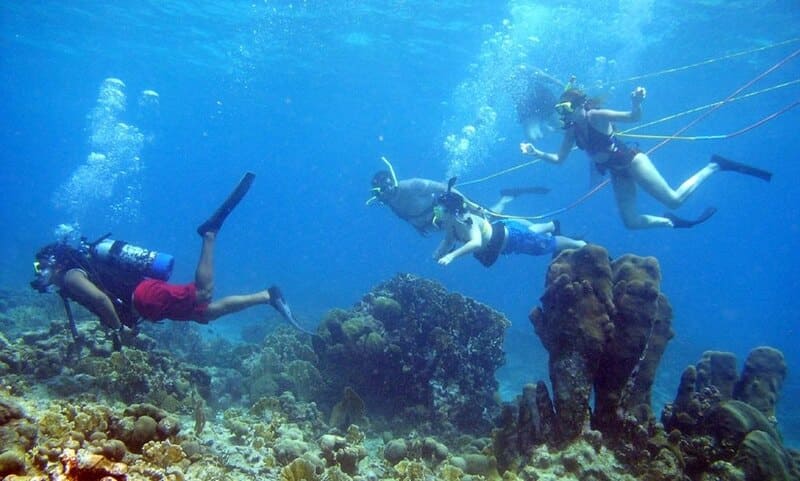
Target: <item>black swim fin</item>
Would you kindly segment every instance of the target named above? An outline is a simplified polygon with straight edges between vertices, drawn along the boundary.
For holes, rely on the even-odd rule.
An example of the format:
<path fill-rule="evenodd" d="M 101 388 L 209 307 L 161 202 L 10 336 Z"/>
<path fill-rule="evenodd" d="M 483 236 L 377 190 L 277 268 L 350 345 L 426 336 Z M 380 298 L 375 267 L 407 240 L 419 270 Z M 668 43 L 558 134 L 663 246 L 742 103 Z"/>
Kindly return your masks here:
<path fill-rule="evenodd" d="M 534 186 L 532 187 L 528 187 L 506 188 L 500 190 L 501 196 L 516 197 L 526 194 L 546 194 L 550 192 L 550 189 L 545 187 Z"/>
<path fill-rule="evenodd" d="M 690 228 L 695 226 L 706 221 L 716 213 L 717 209 L 714 207 L 708 207 L 699 217 L 693 220 L 689 220 L 681 218 L 671 213 L 665 213 L 664 217 L 668 218 L 672 223 L 674 228 Z"/>
<path fill-rule="evenodd" d="M 756 177 L 769 182 L 771 179 L 772 173 L 765 170 L 754 167 L 728 159 L 715 154 L 711 156 L 711 162 L 718 164 L 721 171 L 728 171 L 737 172 L 742 174 Z"/>
<path fill-rule="evenodd" d="M 277 286 L 270 286 L 268 290 L 270 297 L 269 303 L 284 319 L 301 332 L 314 336 L 314 333 L 302 327 L 293 316 L 292 312 L 281 291 Z"/>
<path fill-rule="evenodd" d="M 247 172 L 239 182 L 237 186 L 228 197 L 217 209 L 212 216 L 197 228 L 197 231 L 200 236 L 204 236 L 208 232 L 218 232 L 227 217 L 239 203 L 251 187 L 255 177 L 255 173 Z"/>
<path fill-rule="evenodd" d="M 552 235 L 556 236 L 560 236 L 561 234 L 561 225 L 560 220 L 556 219 L 553 220 L 554 229 L 552 233 Z"/>

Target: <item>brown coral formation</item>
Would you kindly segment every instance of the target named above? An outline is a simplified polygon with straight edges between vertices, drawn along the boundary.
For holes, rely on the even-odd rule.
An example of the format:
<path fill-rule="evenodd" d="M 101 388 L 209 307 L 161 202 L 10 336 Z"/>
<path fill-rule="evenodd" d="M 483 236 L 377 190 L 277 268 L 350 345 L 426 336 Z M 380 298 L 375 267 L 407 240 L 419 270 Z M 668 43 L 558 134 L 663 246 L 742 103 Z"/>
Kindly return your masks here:
<path fill-rule="evenodd" d="M 716 471 L 723 465 L 729 465 L 747 480 L 773 479 L 778 480 L 800 479 L 800 464 L 792 452 L 784 448 L 774 415 L 780 388 L 786 375 L 786 366 L 781 352 L 768 347 L 759 347 L 750 352 L 740 375 L 736 373 L 736 360 L 732 353 L 706 352 L 696 365 L 687 367 L 682 376 L 675 401 L 665 406 L 662 418 L 664 427 L 675 440 L 687 472 L 698 476 Z"/>
<path fill-rule="evenodd" d="M 546 290 L 542 298 L 542 306 L 533 311 L 531 319 L 536 331 L 550 355 L 549 364 L 555 411 L 562 440 L 572 440 L 586 430 L 590 424 L 604 432 L 613 433 L 623 413 L 629 413 L 639 406 L 649 409 L 651 388 L 655 377 L 655 370 L 669 340 L 673 335 L 671 328 L 671 308 L 665 296 L 659 292 L 660 272 L 656 259 L 627 255 L 611 262 L 605 249 L 590 245 L 578 250 L 564 252 L 553 261 L 547 273 Z M 594 410 L 590 408 L 589 401 L 593 392 L 595 401 Z"/>

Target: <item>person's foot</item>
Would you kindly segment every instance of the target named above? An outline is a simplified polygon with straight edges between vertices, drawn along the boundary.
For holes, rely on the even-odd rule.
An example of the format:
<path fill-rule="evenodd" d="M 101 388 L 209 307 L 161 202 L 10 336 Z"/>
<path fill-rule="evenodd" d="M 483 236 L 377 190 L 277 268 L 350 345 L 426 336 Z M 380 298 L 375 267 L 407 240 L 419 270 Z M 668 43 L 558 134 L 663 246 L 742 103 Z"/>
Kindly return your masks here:
<path fill-rule="evenodd" d="M 711 157 L 711 162 L 717 164 L 721 171 L 728 171 L 735 172 L 759 178 L 768 182 L 771 180 L 772 173 L 765 170 L 754 167 L 722 157 L 714 153 Z"/>
<path fill-rule="evenodd" d="M 287 321 L 294 327 L 300 331 L 313 336 L 315 334 L 300 326 L 293 316 L 292 312 L 279 287 L 275 286 L 272 286 L 267 289 L 269 296 L 269 304 Z"/>
<path fill-rule="evenodd" d="M 197 228 L 198 234 L 203 238 L 207 232 L 218 232 L 228 216 L 238 204 L 249 190 L 255 178 L 255 173 L 247 172 L 240 181 L 235 189 L 210 217 Z"/>
<path fill-rule="evenodd" d="M 690 228 L 706 221 L 716 213 L 717 209 L 714 207 L 708 207 L 699 217 L 693 220 L 689 220 L 681 218 L 671 213 L 665 213 L 663 217 L 669 219 L 672 223 L 673 228 Z"/>

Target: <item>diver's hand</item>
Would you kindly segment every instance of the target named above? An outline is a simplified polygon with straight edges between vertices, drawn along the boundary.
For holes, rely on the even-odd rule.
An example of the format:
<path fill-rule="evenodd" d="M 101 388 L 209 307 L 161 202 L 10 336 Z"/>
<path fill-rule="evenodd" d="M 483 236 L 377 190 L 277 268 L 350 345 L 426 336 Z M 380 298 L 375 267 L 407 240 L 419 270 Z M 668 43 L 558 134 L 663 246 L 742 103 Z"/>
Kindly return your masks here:
<path fill-rule="evenodd" d="M 443 266 L 447 266 L 448 265 L 455 259 L 455 256 L 451 253 L 449 253 L 439 258 L 438 263 Z"/>
<path fill-rule="evenodd" d="M 540 159 L 544 157 L 545 153 L 542 151 L 536 148 L 533 144 L 529 143 L 520 143 L 520 149 L 522 153 L 527 155 L 531 155 Z"/>
<path fill-rule="evenodd" d="M 638 86 L 631 93 L 631 98 L 633 103 L 637 104 L 641 103 L 645 99 L 646 95 L 646 90 L 644 87 Z"/>
<path fill-rule="evenodd" d="M 529 143 L 520 143 L 520 149 L 522 153 L 528 155 L 532 155 L 540 159 L 544 153 L 540 150 L 536 148 L 533 144 Z"/>

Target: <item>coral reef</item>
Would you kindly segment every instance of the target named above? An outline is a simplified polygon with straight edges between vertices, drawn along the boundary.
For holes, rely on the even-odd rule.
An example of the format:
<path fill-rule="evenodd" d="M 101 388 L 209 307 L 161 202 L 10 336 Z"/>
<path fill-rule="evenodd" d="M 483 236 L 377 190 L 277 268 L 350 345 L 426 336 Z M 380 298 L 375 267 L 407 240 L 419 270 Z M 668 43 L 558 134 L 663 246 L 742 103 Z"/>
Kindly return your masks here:
<path fill-rule="evenodd" d="M 409 275 L 400 275 L 374 288 L 352 310 L 332 310 L 323 321 L 313 342 L 319 358 L 319 368 L 326 382 L 325 404 L 331 406 L 339 400 L 344 389 L 349 387 L 362 398 L 369 416 L 395 417 L 399 414 L 423 422 L 431 423 L 431 430 L 442 433 L 453 428 L 468 432 L 486 431 L 490 425 L 491 415 L 497 411 L 495 370 L 505 361 L 502 349 L 504 333 L 509 324 L 505 317 L 488 307 L 458 294 L 448 292 L 439 284 Z"/>
<path fill-rule="evenodd" d="M 666 405 L 661 416 L 664 428 L 678 448 L 677 452 L 687 472 L 697 477 L 711 474 L 726 465 L 747 480 L 773 479 L 778 480 L 800 479 L 800 463 L 792 452 L 784 448 L 774 415 L 774 408 L 778 401 L 780 388 L 786 375 L 786 366 L 781 352 L 768 347 L 759 347 L 750 352 L 740 376 L 736 372 L 736 359 L 734 354 L 714 351 L 706 352 L 698 363 L 685 369 L 674 402 Z"/>
<path fill-rule="evenodd" d="M 593 246 L 560 254 L 550 265 L 541 305 L 530 318 L 550 356 L 551 392 L 544 381 L 527 384 L 514 403 L 497 403 L 495 372 L 503 361 L 502 342 L 508 322 L 500 313 L 424 279 L 402 274 L 376 287 L 351 309 L 330 311 L 313 339 L 281 327 L 256 343 L 239 343 L 202 335 L 193 323 L 144 324 L 138 336 L 128 331 L 118 352 L 96 320 L 78 309 L 80 340 L 72 339 L 59 310 L 38 302 L 44 298 L 0 293 L 0 478 L 9 481 L 67 480 L 190 481 L 273 479 L 292 481 L 444 480 L 449 481 L 519 480 L 700 481 L 800 481 L 800 454 L 783 446 L 775 411 L 788 370 L 782 353 L 766 346 L 753 349 L 739 373 L 733 354 L 711 350 L 683 372 L 674 401 L 665 407 L 659 423 L 650 408 L 652 381 L 671 332 L 671 309 L 660 289 L 660 273 L 656 259 L 624 256 L 611 262 L 604 249 Z"/>
<path fill-rule="evenodd" d="M 650 406 L 652 384 L 659 361 L 671 336 L 671 309 L 665 296 L 659 292 L 660 274 L 656 259 L 627 255 L 611 262 L 604 248 L 589 246 L 560 254 L 550 265 L 542 305 L 531 313 L 531 320 L 550 356 L 550 376 L 553 389 L 552 407 L 545 384 L 527 385 L 515 403 L 504 405 L 493 432 L 493 450 L 501 472 L 524 473 L 537 463 L 536 454 L 545 446 L 562 446 L 561 455 L 577 442 L 586 442 L 598 452 L 608 447 L 637 479 L 654 480 L 793 480 L 800 479 L 796 453 L 783 447 L 774 413 L 787 369 L 781 353 L 765 346 L 751 351 L 740 376 L 736 371 L 736 358 L 730 353 L 708 351 L 696 365 L 685 369 L 674 403 L 665 406 L 661 424 L 657 422 Z M 587 462 L 568 462 L 560 473 L 575 473 L 567 464 L 586 466 Z M 589 405 L 593 393 L 594 407 Z"/>
<path fill-rule="evenodd" d="M 607 434 L 615 435 L 622 414 L 641 410 L 647 415 L 656 368 L 668 342 L 673 335 L 671 328 L 672 311 L 666 297 L 660 293 L 660 271 L 656 259 L 627 255 L 611 262 L 604 248 L 590 245 L 578 250 L 565 251 L 552 262 L 548 270 L 542 305 L 531 313 L 531 321 L 550 356 L 549 365 L 555 411 L 558 421 L 558 431 L 563 440 L 575 439 L 591 425 Z M 593 392 L 595 408 L 590 410 L 589 402 Z"/>

